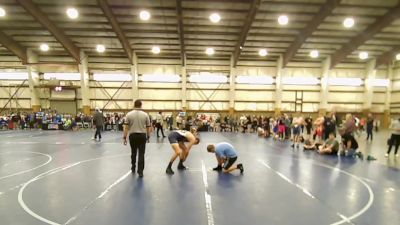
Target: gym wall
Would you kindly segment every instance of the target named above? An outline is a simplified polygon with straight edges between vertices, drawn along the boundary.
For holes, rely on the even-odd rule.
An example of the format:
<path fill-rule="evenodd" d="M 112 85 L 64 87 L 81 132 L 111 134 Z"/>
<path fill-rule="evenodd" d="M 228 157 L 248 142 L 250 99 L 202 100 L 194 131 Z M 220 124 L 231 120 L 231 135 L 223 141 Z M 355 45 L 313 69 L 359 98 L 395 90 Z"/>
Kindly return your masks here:
<path fill-rule="evenodd" d="M 223 84 L 200 84 L 187 82 L 186 89 L 186 109 L 196 111 L 229 111 L 229 102 L 230 98 L 229 83 Z M 90 92 L 91 108 L 99 107 L 111 111 L 127 111 L 133 107 L 131 82 L 101 82 L 90 80 Z M 182 109 L 182 83 L 152 83 L 139 81 L 139 98 L 144 100 L 144 109 L 152 111 L 176 111 Z M 257 85 L 235 84 L 234 101 L 234 110 L 240 112 L 274 111 L 275 105 L 275 85 Z M 320 101 L 320 85 L 282 85 L 282 111 L 312 113 L 318 112 Z M 340 86 L 329 86 L 328 111 L 334 110 L 340 112 L 361 112 L 363 107 L 365 87 L 363 85 L 358 87 Z M 0 106 L 4 106 L 15 92 L 15 95 L 5 108 L 10 108 L 31 109 L 29 86 L 27 82 L 22 85 L 22 81 L 11 81 L 1 80 L 0 85 Z M 166 59 L 158 60 L 142 58 L 138 62 L 138 71 L 139 77 L 144 74 L 177 74 L 182 76 L 180 60 Z M 188 60 L 186 65 L 187 77 L 192 73 L 201 72 L 225 73 L 228 77 L 231 72 L 229 60 L 216 60 Z M 277 73 L 276 62 L 252 62 L 240 61 L 235 71 L 235 75 L 254 76 L 271 76 L 275 78 Z M 89 58 L 89 74 L 101 71 L 111 71 L 115 70 L 130 73 L 130 63 L 125 59 L 115 58 L 111 59 L 98 57 L 94 58 Z M 321 78 L 322 67 L 320 63 L 289 63 L 286 68 L 282 70 L 282 77 L 312 77 Z M 366 63 L 353 63 L 351 64 L 340 64 L 330 71 L 330 77 L 366 78 Z M 391 112 L 400 114 L 400 68 L 397 62 L 393 69 L 393 75 L 391 97 Z M 387 96 L 385 87 L 374 87 L 371 112 L 382 113 Z M 42 109 L 51 107 L 51 88 L 47 87 L 39 88 Z M 78 80 L 75 89 L 75 96 L 73 100 L 69 95 L 64 97 L 76 102 L 77 112 L 82 109 L 80 85 Z M 11 62 L 6 66 L 3 61 L 3 69 L 23 70 L 24 66 L 17 62 Z M 388 78 L 388 68 L 381 67 L 376 70 L 376 78 Z M 73 66 L 66 66 L 61 72 L 78 72 L 77 67 Z M 39 72 L 49 72 L 55 68 L 42 66 Z M 59 92 L 59 96 L 68 95 L 67 92 Z"/>

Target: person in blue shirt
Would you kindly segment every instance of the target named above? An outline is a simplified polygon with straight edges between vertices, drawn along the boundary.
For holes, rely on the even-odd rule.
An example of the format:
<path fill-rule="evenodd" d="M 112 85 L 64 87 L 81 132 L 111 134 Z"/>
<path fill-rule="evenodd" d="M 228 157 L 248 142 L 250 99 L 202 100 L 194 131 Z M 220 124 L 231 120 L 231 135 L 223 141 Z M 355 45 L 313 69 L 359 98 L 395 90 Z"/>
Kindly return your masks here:
<path fill-rule="evenodd" d="M 226 142 L 222 142 L 215 144 L 211 144 L 207 146 L 207 151 L 210 153 L 215 153 L 218 162 L 218 166 L 212 169 L 215 171 L 222 171 L 226 173 L 228 173 L 235 170 L 240 170 L 241 175 L 244 171 L 243 165 L 241 163 L 236 165 L 234 165 L 237 159 L 237 155 L 236 151 L 232 145 Z"/>

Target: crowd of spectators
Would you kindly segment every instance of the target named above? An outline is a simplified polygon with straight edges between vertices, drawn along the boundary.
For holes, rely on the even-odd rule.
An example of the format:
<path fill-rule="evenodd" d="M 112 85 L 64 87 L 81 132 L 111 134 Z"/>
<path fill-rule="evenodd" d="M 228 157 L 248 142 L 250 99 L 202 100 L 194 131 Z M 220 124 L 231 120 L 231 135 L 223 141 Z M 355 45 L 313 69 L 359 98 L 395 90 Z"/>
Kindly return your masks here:
<path fill-rule="evenodd" d="M 285 141 L 287 140 L 292 142 L 291 148 L 299 148 L 301 144 L 305 150 L 315 150 L 322 154 L 338 154 L 337 136 L 340 135 L 343 149 L 347 147 L 347 140 L 350 140 L 351 147 L 359 147 L 354 137 L 360 136 L 360 133 L 366 131 L 367 135 L 367 140 L 373 140 L 373 130 L 378 131 L 379 125 L 379 121 L 374 119 L 371 114 L 364 118 L 360 118 L 351 114 L 347 114 L 342 120 L 336 113 L 332 113 L 312 119 L 311 115 L 294 117 L 288 114 L 283 114 L 277 117 L 273 116 L 256 116 L 244 115 L 233 117 L 216 114 L 203 114 L 199 113 L 194 116 L 182 116 L 179 113 L 175 118 L 172 114 L 164 117 L 160 111 L 156 116 L 151 117 L 154 128 L 170 130 L 175 129 L 183 129 L 190 130 L 191 127 L 196 127 L 199 131 L 216 132 L 229 132 L 256 133 L 261 137 L 267 138 L 271 136 L 273 140 L 280 141 Z M 86 115 L 79 113 L 75 116 L 68 114 L 62 114 L 52 110 L 35 113 L 18 112 L 6 114 L 0 117 L 0 129 L 49 129 L 78 130 L 82 128 L 91 128 L 93 120 L 92 115 Z M 102 113 L 105 119 L 103 130 L 122 131 L 124 122 L 124 113 Z"/>
<path fill-rule="evenodd" d="M 349 156 L 355 156 L 363 158 L 362 153 L 358 150 L 358 144 L 356 139 L 361 133 L 366 131 L 368 140 L 372 141 L 373 137 L 373 130 L 378 131 L 380 125 L 379 120 L 375 120 L 371 114 L 364 118 L 360 118 L 351 114 L 346 114 L 342 120 L 336 113 L 331 113 L 324 116 L 313 118 L 309 115 L 304 117 L 300 116 L 296 117 L 286 114 L 277 117 L 271 116 L 257 116 L 243 115 L 236 117 L 225 116 L 221 117 L 217 115 L 198 114 L 194 117 L 181 118 L 183 126 L 177 128 L 186 128 L 185 123 L 189 126 L 195 126 L 199 131 L 218 132 L 229 132 L 256 133 L 261 137 L 266 138 L 271 137 L 276 141 L 292 141 L 291 148 L 300 148 L 301 145 L 304 150 L 314 150 L 321 154 L 341 154 Z"/>
<path fill-rule="evenodd" d="M 0 116 L 0 130 L 4 130 L 8 129 L 12 130 L 31 129 L 41 129 L 46 130 L 50 129 L 65 130 L 78 130 L 84 128 L 92 128 L 92 115 L 86 115 L 82 113 L 75 115 L 58 113 L 57 111 L 50 111 L 43 111 L 34 113 L 30 112 L 13 112 Z M 104 113 L 104 130 L 113 130 L 117 131 L 122 129 L 124 114 L 122 113 Z"/>

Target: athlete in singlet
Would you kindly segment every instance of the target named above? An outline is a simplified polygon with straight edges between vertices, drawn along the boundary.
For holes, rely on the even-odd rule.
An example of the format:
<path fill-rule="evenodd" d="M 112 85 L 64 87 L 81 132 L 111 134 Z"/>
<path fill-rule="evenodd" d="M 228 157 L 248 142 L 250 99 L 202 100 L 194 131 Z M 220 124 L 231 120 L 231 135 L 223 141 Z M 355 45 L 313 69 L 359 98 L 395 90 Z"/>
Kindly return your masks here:
<path fill-rule="evenodd" d="M 174 171 L 172 169 L 172 165 L 175 160 L 178 156 L 180 157 L 180 161 L 178 165 L 178 170 L 184 170 L 188 168 L 183 165 L 183 163 L 186 159 L 188 157 L 189 153 L 190 150 L 193 145 L 197 145 L 200 141 L 200 139 L 195 136 L 197 131 L 193 130 L 191 132 L 187 131 L 180 130 L 176 130 L 174 131 L 173 131 L 168 135 L 168 139 L 174 152 L 173 156 L 171 158 L 167 168 L 166 171 L 167 174 L 174 174 Z M 185 142 L 187 142 L 186 146 Z"/>

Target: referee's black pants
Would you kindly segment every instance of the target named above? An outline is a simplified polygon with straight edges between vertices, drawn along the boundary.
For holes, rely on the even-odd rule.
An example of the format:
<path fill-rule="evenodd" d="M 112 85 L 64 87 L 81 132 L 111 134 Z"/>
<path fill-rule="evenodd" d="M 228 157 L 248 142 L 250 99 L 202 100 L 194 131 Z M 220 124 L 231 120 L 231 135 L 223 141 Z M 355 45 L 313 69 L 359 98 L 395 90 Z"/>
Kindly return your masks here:
<path fill-rule="evenodd" d="M 98 135 L 100 140 L 102 138 L 101 133 L 101 129 L 102 131 L 103 126 L 99 125 L 101 126 L 96 125 L 96 129 L 94 138 L 96 139 Z"/>
<path fill-rule="evenodd" d="M 129 135 L 129 139 L 131 148 L 131 161 L 132 165 L 131 169 L 134 173 L 136 166 L 136 157 L 138 152 L 138 169 L 137 171 L 139 174 L 143 172 L 145 164 L 145 156 L 144 158 L 145 153 L 145 149 L 147 138 L 147 137 L 145 133 L 133 133 Z"/>

